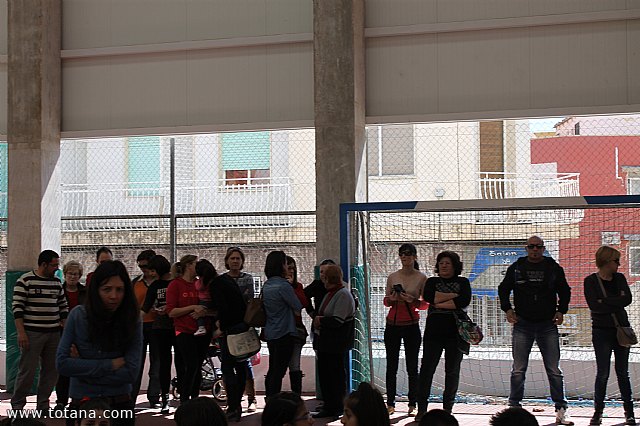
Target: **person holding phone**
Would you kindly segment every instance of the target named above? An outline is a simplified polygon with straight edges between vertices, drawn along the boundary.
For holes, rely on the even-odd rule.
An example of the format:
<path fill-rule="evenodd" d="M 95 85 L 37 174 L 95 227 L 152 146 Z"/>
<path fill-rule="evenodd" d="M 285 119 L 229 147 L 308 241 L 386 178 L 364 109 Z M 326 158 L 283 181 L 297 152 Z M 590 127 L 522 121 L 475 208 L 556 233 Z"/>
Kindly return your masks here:
<path fill-rule="evenodd" d="M 412 414 L 416 407 L 418 392 L 418 363 L 421 335 L 419 324 L 420 315 L 418 310 L 425 310 L 428 305 L 421 297 L 427 278 L 425 274 L 419 271 L 419 266 L 417 260 L 417 249 L 413 244 L 405 243 L 399 247 L 399 256 L 402 268 L 388 276 L 385 297 L 383 302 L 385 306 L 390 308 L 386 321 L 384 336 L 387 363 L 386 378 L 387 402 L 387 409 L 390 415 L 395 412 L 395 405 L 397 374 L 401 344 L 404 340 L 406 367 L 409 384 L 409 406 L 408 413 Z"/>

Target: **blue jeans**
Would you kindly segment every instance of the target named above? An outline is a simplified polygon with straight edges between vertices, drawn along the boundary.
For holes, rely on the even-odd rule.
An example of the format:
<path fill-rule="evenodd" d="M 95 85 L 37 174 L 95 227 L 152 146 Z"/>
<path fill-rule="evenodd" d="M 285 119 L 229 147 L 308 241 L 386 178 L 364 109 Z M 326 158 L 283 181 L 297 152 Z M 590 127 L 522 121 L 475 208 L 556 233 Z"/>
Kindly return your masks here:
<path fill-rule="evenodd" d="M 559 366 L 560 355 L 559 338 L 557 327 L 551 320 L 539 322 L 532 322 L 518 317 L 518 322 L 514 324 L 512 336 L 512 345 L 513 365 L 511 375 L 511 386 L 509 400 L 509 406 L 519 406 L 524 394 L 524 386 L 529 357 L 534 341 L 536 342 L 542 356 L 544 365 L 550 385 L 551 396 L 556 408 L 567 408 L 567 403 L 564 394 L 563 374 Z"/>
<path fill-rule="evenodd" d="M 632 393 L 629 375 L 628 366 L 630 348 L 620 346 L 618 343 L 615 328 L 594 328 L 592 331 L 592 341 L 594 348 L 596 359 L 597 370 L 594 389 L 594 405 L 596 409 L 604 409 L 604 401 L 610 370 L 611 354 L 614 353 L 615 361 L 615 370 L 622 399 L 626 406 L 632 404 Z"/>
<path fill-rule="evenodd" d="M 408 393 L 409 405 L 415 406 L 417 401 L 418 393 L 418 364 L 419 352 L 421 341 L 421 335 L 419 324 L 401 326 L 387 325 L 384 334 L 384 340 L 387 360 L 386 377 L 387 405 L 391 406 L 395 406 L 397 375 L 401 345 L 401 342 L 404 341 L 406 367 L 408 378 Z"/>

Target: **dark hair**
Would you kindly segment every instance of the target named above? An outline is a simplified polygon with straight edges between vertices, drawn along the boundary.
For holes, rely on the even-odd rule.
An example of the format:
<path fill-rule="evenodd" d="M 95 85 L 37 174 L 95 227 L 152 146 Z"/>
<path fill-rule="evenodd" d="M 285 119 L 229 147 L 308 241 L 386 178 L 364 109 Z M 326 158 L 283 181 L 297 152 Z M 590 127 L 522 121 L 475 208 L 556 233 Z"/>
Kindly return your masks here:
<path fill-rule="evenodd" d="M 103 246 L 99 248 L 96 253 L 96 260 L 97 262 L 99 258 L 102 253 L 107 253 L 112 256 L 113 256 L 113 254 L 111 250 L 107 247 L 105 246 Z"/>
<path fill-rule="evenodd" d="M 442 258 L 448 258 L 451 260 L 454 270 L 454 276 L 457 276 L 461 274 L 463 269 L 463 264 L 461 260 L 459 255 L 455 252 L 451 251 L 443 251 L 437 255 L 435 267 L 434 272 L 439 274 L 439 268 L 438 264 Z"/>
<path fill-rule="evenodd" d="M 284 264 L 286 263 L 286 254 L 282 251 L 271 251 L 267 256 L 265 263 L 264 272 L 266 277 L 269 278 L 276 276 L 285 276 Z"/>
<path fill-rule="evenodd" d="M 6 417 L 0 421 L 0 425 L 3 426 L 46 426 L 45 422 L 32 418 L 17 418 Z"/>
<path fill-rule="evenodd" d="M 80 424 L 82 420 L 88 418 L 90 412 L 106 411 L 111 409 L 110 405 L 107 399 L 103 398 L 92 398 L 85 402 L 82 402 L 78 411 L 80 417 L 78 420 L 78 424 Z"/>
<path fill-rule="evenodd" d="M 409 251 L 413 256 L 417 256 L 417 251 L 416 246 L 410 243 L 403 243 L 399 248 L 398 253 L 400 254 L 406 251 Z M 415 259 L 414 262 L 414 269 L 419 270 L 419 264 Z"/>
<path fill-rule="evenodd" d="M 228 248 L 226 253 L 224 259 L 225 264 L 224 265 L 227 270 L 229 270 L 228 260 L 231 255 L 235 252 L 239 253 L 240 256 L 242 260 L 242 264 L 240 268 L 240 270 L 242 270 L 244 266 L 245 259 L 245 255 L 243 251 L 238 247 L 231 247 L 229 248 Z"/>
<path fill-rule="evenodd" d="M 336 262 L 332 259 L 328 258 L 323 260 L 319 263 L 319 266 L 328 265 L 336 265 Z"/>
<path fill-rule="evenodd" d="M 161 277 L 170 272 L 171 266 L 170 262 L 162 255 L 156 255 L 148 259 L 148 268 L 151 270 L 155 270 L 159 277 Z"/>
<path fill-rule="evenodd" d="M 422 418 L 418 426 L 459 426 L 457 419 L 450 413 L 444 410 L 440 409 L 432 409 L 427 412 Z"/>
<path fill-rule="evenodd" d="M 199 277 L 203 285 L 203 286 L 207 287 L 214 278 L 218 275 L 216 270 L 212 263 L 206 259 L 201 259 L 196 262 L 196 268 L 195 266 L 197 276 Z"/>
<path fill-rule="evenodd" d="M 177 426 L 200 426 L 204 425 L 213 426 L 227 426 L 228 424 L 225 414 L 214 400 L 208 397 L 199 397 L 186 401 L 179 406 L 175 412 L 174 416 L 174 420 Z"/>
<path fill-rule="evenodd" d="M 44 250 L 39 254 L 38 259 L 38 266 L 42 265 L 44 263 L 48 264 L 52 262 L 53 259 L 58 258 L 59 260 L 59 254 L 52 250 Z"/>
<path fill-rule="evenodd" d="M 351 410 L 356 418 L 359 425 L 376 426 L 389 426 L 390 422 L 389 415 L 383 398 L 380 392 L 368 382 L 361 382 L 356 390 L 351 393 L 345 400 L 345 406 Z"/>
<path fill-rule="evenodd" d="M 139 317 L 139 308 L 132 287 L 131 281 L 125 266 L 121 261 L 105 261 L 97 267 L 93 274 L 85 302 L 88 324 L 89 337 L 91 341 L 99 345 L 103 351 L 124 350 L 132 341 L 138 327 Z M 107 310 L 100 296 L 99 290 L 111 277 L 118 277 L 124 282 L 124 296 L 122 302 L 114 313 Z"/>
<path fill-rule="evenodd" d="M 294 269 L 293 282 L 294 286 L 298 281 L 297 272 L 297 265 L 295 259 L 292 257 L 287 255 L 286 258 L 287 267 L 289 265 L 293 265 Z"/>
<path fill-rule="evenodd" d="M 293 392 L 280 392 L 270 397 L 267 402 L 263 411 L 261 425 L 264 426 L 281 426 L 294 422 L 296 415 L 304 403 L 300 396 Z"/>
<path fill-rule="evenodd" d="M 148 250 L 144 250 L 137 255 L 136 261 L 138 262 L 142 260 L 146 260 L 148 261 L 152 259 L 156 254 L 155 250 L 149 249 Z"/>
<path fill-rule="evenodd" d="M 488 423 L 493 426 L 509 426 L 513 425 L 524 426 L 538 426 L 538 422 L 536 418 L 533 414 L 521 407 L 509 407 L 493 415 Z"/>

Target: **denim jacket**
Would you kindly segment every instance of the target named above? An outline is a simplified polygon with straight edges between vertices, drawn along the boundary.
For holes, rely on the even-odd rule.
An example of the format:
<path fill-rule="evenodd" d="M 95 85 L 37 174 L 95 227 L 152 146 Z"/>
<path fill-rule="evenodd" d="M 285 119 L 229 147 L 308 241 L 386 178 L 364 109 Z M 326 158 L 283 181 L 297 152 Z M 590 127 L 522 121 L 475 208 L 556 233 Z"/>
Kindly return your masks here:
<path fill-rule="evenodd" d="M 70 396 L 74 398 L 93 397 L 103 397 L 129 394 L 137 377 L 142 357 L 142 323 L 139 321 L 133 340 L 125 352 L 118 351 L 106 352 L 101 351 L 89 338 L 88 324 L 85 306 L 80 305 L 69 314 L 56 354 L 56 366 L 60 375 L 70 377 Z M 126 364 L 117 370 L 112 370 L 112 359 L 124 356 Z M 80 355 L 79 359 L 70 356 L 71 344 L 75 344 Z"/>

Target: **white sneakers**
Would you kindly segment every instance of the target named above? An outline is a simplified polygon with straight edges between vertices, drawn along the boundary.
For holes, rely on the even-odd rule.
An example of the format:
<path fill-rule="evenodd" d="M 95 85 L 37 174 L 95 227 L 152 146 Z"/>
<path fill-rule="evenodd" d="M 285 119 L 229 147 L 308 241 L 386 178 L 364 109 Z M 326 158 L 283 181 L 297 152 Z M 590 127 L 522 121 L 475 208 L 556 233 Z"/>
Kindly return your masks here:
<path fill-rule="evenodd" d="M 571 419 L 566 413 L 567 408 L 558 408 L 556 411 L 556 425 L 574 425 L 574 423 Z"/>
<path fill-rule="evenodd" d="M 197 330 L 194 334 L 194 336 L 201 336 L 206 334 L 206 328 L 203 326 L 199 326 Z"/>

